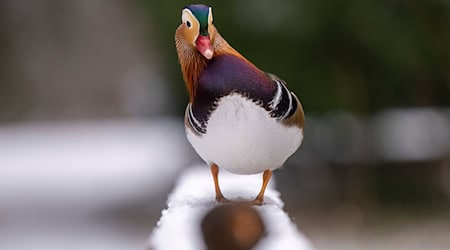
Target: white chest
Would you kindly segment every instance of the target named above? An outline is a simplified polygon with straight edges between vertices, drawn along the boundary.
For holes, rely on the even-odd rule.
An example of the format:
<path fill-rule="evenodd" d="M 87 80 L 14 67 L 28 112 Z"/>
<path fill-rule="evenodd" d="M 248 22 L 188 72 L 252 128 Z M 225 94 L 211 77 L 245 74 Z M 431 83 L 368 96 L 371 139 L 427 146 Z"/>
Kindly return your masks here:
<path fill-rule="evenodd" d="M 286 127 L 270 116 L 267 111 L 253 102 L 237 94 L 233 94 L 228 96 L 221 98 L 217 107 L 211 115 L 208 121 L 207 128 L 207 132 L 201 136 L 196 135 L 187 129 L 187 138 L 201 158 L 209 164 L 214 163 L 230 172 L 237 174 L 256 174 L 268 169 L 275 169 L 281 167 L 288 157 L 294 153 L 301 144 L 303 137 L 302 130 L 296 126 Z"/>

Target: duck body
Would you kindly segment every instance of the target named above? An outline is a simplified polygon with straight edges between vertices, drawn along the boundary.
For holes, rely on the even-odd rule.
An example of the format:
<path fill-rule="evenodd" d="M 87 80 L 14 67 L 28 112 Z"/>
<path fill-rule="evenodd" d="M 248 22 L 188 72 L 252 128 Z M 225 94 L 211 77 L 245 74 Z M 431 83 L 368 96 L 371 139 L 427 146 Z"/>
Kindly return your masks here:
<path fill-rule="evenodd" d="M 210 166 L 215 186 L 216 200 L 220 202 L 228 201 L 221 192 L 218 179 L 219 167 L 235 174 L 250 174 L 263 173 L 263 183 L 259 193 L 253 203 L 259 205 L 263 204 L 264 192 L 274 169 L 281 167 L 284 163 L 299 147 L 303 139 L 304 113 L 300 102 L 296 95 L 288 89 L 287 84 L 279 78 L 258 68 L 228 44 L 213 25 L 212 8 L 204 5 L 190 5 L 182 8 L 182 22 L 175 32 L 175 42 L 182 73 L 189 95 L 189 101 L 185 114 L 185 124 L 187 138 L 200 157 Z"/>
<path fill-rule="evenodd" d="M 286 159 L 295 152 L 300 145 L 303 138 L 302 128 L 295 126 L 287 126 L 279 121 L 276 113 L 271 107 L 271 103 L 277 91 L 277 84 L 266 74 L 240 58 L 231 54 L 225 54 L 211 59 L 200 76 L 198 85 L 196 89 L 195 102 L 188 104 L 186 111 L 187 124 L 186 129 L 187 138 L 201 158 L 210 165 L 214 163 L 230 172 L 237 174 L 253 174 L 260 173 L 268 169 L 272 170 L 282 166 Z M 296 99 L 292 99 L 294 104 Z"/>

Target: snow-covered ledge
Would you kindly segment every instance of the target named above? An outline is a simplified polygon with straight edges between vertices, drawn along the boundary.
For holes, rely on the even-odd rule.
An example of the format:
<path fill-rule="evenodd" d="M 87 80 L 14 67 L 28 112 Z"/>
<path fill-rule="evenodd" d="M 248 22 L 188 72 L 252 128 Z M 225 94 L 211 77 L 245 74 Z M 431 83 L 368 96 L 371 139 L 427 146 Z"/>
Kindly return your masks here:
<path fill-rule="evenodd" d="M 166 209 L 162 211 L 162 215 L 155 228 L 149 238 L 148 245 L 150 250 L 201 250 L 205 248 L 201 232 L 201 222 L 207 213 L 219 205 L 214 199 L 214 191 L 212 178 L 208 167 L 202 165 L 189 168 L 182 173 L 176 184 L 175 188 L 169 196 Z M 266 230 L 265 236 L 260 240 L 254 249 L 261 250 L 272 250 L 276 249 L 293 250 L 309 250 L 313 249 L 312 245 L 298 229 L 283 209 L 284 205 L 280 198 L 279 192 L 275 190 L 273 178 L 265 193 L 265 204 L 261 206 L 254 206 L 261 216 Z M 262 179 L 261 175 L 254 175 L 248 176 L 234 175 L 221 171 L 219 175 L 219 180 L 222 191 L 226 197 L 235 200 L 250 200 L 254 198 L 260 189 Z"/>

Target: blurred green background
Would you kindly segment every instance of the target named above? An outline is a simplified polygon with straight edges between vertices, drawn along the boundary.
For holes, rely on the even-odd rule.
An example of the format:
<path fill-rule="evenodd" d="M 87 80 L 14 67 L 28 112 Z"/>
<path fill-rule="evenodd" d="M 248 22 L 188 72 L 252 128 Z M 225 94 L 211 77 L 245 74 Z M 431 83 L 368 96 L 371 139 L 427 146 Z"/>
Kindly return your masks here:
<path fill-rule="evenodd" d="M 321 114 L 335 110 L 344 110 L 361 115 L 370 114 L 391 107 L 447 106 L 450 102 L 449 82 L 450 54 L 450 25 L 449 5 L 447 1 L 377 1 L 373 0 L 355 1 L 231 1 L 210 3 L 214 8 L 214 23 L 224 37 L 237 49 L 261 68 L 270 72 L 274 72 L 287 81 L 301 97 L 308 114 Z M 140 1 L 150 22 L 159 24 L 155 27 L 157 34 L 150 39 L 155 39 L 168 56 L 166 68 L 173 77 L 172 82 L 181 82 L 179 75 L 171 73 L 176 71 L 177 59 L 173 45 L 173 30 L 179 23 L 177 12 L 183 4 L 179 2 L 147 1 Z M 174 89 L 181 86 L 173 84 Z"/>
<path fill-rule="evenodd" d="M 284 79 L 302 101 L 307 116 L 304 146 L 288 161 L 285 169 L 276 172 L 276 179 L 287 210 L 301 229 L 319 249 L 356 249 L 369 248 L 420 249 L 447 248 L 450 244 L 447 236 L 450 232 L 450 38 L 450 2 L 441 0 L 390 0 L 301 1 L 231 0 L 205 2 L 213 7 L 214 23 L 223 37 L 235 48 L 259 67 Z M 180 22 L 180 9 L 191 2 L 146 0 L 126 1 L 68 1 L 44 0 L 27 3 L 23 1 L 5 0 L 0 3 L 0 123 L 3 128 L 27 123 L 119 119 L 143 119 L 151 122 L 170 117 L 178 121 L 181 129 L 187 97 L 174 45 L 174 33 Z M 150 232 L 165 201 L 166 188 L 155 201 L 160 205 L 150 207 L 138 202 L 112 214 L 125 219 L 141 232 Z"/>

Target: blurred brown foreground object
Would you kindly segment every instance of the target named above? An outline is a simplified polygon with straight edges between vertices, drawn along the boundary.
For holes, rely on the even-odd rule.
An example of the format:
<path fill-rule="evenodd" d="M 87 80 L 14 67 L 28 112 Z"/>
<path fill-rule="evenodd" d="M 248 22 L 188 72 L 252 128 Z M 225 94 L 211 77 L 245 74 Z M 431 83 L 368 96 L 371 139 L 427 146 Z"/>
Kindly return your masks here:
<path fill-rule="evenodd" d="M 254 247 L 262 237 L 265 231 L 265 228 L 261 217 L 257 211 L 249 205 L 245 203 L 238 203 L 219 206 L 211 210 L 204 218 L 201 225 L 203 237 L 208 250 L 228 250 L 232 249 L 239 250 L 248 250 Z"/>
<path fill-rule="evenodd" d="M 187 168 L 182 172 L 176 182 L 173 190 L 168 197 L 166 209 L 162 210 L 160 218 L 148 239 L 148 250 L 219 250 L 223 249 L 232 250 L 248 249 L 261 250 L 315 250 L 307 237 L 301 232 L 288 214 L 283 210 L 284 204 L 280 197 L 280 193 L 275 188 L 275 179 L 268 184 L 263 206 L 252 206 L 236 202 L 223 205 L 216 202 L 214 190 L 211 186 L 211 174 L 207 165 L 199 165 Z M 225 195 L 234 201 L 251 200 L 255 192 L 261 185 L 260 175 L 233 175 L 223 171 L 221 178 L 221 186 Z"/>

